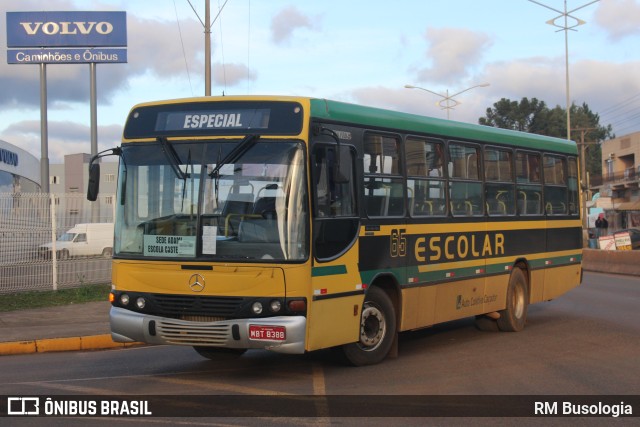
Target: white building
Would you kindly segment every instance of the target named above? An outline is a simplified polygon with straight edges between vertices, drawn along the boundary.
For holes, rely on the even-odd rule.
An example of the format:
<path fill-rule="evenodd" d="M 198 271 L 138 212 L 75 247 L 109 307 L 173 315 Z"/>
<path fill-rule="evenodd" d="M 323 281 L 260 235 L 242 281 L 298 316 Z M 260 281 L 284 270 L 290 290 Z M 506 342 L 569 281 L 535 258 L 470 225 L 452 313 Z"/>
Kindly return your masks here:
<path fill-rule="evenodd" d="M 32 193 L 41 191 L 40 168 L 40 161 L 34 156 L 22 149 L 5 141 L 0 140 L 0 193 Z"/>

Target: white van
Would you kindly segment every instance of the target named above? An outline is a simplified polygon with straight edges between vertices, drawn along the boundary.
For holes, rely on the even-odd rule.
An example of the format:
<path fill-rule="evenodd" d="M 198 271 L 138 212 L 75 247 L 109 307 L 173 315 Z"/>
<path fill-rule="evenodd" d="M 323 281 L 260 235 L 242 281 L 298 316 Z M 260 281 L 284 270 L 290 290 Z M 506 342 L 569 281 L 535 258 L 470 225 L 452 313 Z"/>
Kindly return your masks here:
<path fill-rule="evenodd" d="M 84 224 L 78 224 L 66 232 L 56 241 L 55 248 L 58 259 L 66 259 L 72 257 L 101 255 L 107 257 L 111 256 L 114 236 L 114 227 L 113 223 L 88 223 Z M 53 245 L 52 242 L 39 246 L 39 252 L 42 257 L 46 258 L 50 258 Z"/>

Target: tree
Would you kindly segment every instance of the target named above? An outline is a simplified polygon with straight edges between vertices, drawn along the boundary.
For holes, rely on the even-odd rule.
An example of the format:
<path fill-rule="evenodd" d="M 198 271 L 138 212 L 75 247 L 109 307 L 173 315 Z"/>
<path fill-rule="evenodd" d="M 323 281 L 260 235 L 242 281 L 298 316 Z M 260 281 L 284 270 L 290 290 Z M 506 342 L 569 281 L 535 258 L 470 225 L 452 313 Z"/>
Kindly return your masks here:
<path fill-rule="evenodd" d="M 487 108 L 485 117 L 479 118 L 479 123 L 483 125 L 520 131 L 562 138 L 566 138 L 567 131 L 566 122 L 566 109 L 558 106 L 552 109 L 548 108 L 545 102 L 534 98 L 530 100 L 525 97 L 519 102 L 503 98 L 494 104 L 492 108 Z M 607 139 L 615 138 L 611 125 L 601 126 L 599 115 L 591 111 L 586 102 L 579 106 L 574 103 L 570 108 L 572 131 L 572 139 L 581 142 L 582 131 L 585 134 L 585 143 L 592 143 L 587 145 L 586 156 L 586 169 L 591 174 L 601 174 L 602 170 L 601 151 L 600 143 Z"/>

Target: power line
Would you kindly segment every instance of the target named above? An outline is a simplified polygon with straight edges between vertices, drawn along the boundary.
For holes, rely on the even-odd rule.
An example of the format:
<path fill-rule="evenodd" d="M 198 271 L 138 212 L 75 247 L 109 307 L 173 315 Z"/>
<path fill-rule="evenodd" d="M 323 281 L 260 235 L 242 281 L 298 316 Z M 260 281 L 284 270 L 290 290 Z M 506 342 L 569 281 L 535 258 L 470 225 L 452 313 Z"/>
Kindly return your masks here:
<path fill-rule="evenodd" d="M 222 60 L 223 76 L 223 82 L 224 90 L 226 91 L 227 86 L 226 71 L 226 65 L 225 61 L 224 52 L 222 32 L 222 19 L 221 17 L 219 21 L 220 37 L 220 47 Z M 220 11 L 216 17 L 216 19 L 217 19 L 224 6 L 220 7 L 220 0 L 218 0 L 218 4 L 219 10 Z M 226 5 L 226 0 L 225 3 Z M 215 23 L 215 18 L 214 21 Z"/>
<path fill-rule="evenodd" d="M 175 14 L 179 32 L 182 49 L 184 61 L 190 87 L 192 97 L 194 94 L 190 76 L 190 73 L 187 60 L 182 33 L 177 11 L 175 0 L 173 0 Z"/>

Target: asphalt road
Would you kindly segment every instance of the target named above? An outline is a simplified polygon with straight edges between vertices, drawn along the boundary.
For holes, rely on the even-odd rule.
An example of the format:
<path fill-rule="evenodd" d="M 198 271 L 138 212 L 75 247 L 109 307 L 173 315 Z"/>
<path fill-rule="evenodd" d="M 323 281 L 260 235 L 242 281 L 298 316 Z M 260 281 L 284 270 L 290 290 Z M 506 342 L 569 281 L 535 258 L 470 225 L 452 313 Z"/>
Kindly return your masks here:
<path fill-rule="evenodd" d="M 509 395 L 593 395 L 597 396 L 622 395 L 640 395 L 640 278 L 589 273 L 584 276 L 583 284 L 557 300 L 530 306 L 526 329 L 518 333 L 482 332 L 475 328 L 471 318 L 401 335 L 398 358 L 373 366 L 356 368 L 344 366 L 329 350 L 298 356 L 272 354 L 266 351 L 247 352 L 244 356 L 213 362 L 202 358 L 190 348 L 162 346 L 91 352 L 51 353 L 1 357 L 0 362 L 0 396 L 42 395 L 127 396 L 142 398 L 151 395 L 182 395 L 205 396 L 208 402 L 190 402 L 195 413 L 208 407 L 210 417 L 225 413 L 225 406 L 215 405 L 216 395 L 228 396 L 367 395 L 374 399 L 387 395 L 467 395 L 496 396 L 496 405 L 509 404 Z M 441 418 L 437 421 L 414 418 L 366 418 L 366 407 L 354 407 L 354 414 L 363 418 L 332 418 L 314 403 L 313 420 L 282 417 L 266 419 L 233 417 L 214 420 L 207 418 L 180 418 L 181 425 L 300 425 L 304 424 L 387 425 L 470 425 L 470 418 Z M 573 419 L 561 418 L 542 419 L 518 418 L 517 425 L 567 425 Z M 46 425 L 82 425 L 87 419 L 48 418 Z M 611 422 L 611 418 L 582 418 L 579 425 L 602 425 Z M 472 425 L 497 425 L 494 418 L 473 418 Z M 45 419 L 10 419 L 5 419 L 26 426 Z M 178 419 L 164 421 L 147 419 L 139 425 L 165 425 Z M 92 418 L 92 422 L 105 424 L 114 418 Z M 134 418 L 118 419 L 127 424 L 135 424 Z M 390 405 L 407 403 L 391 397 Z M 452 406 L 461 404 L 459 400 L 447 403 Z M 640 405 L 633 410 L 640 413 Z M 289 406 L 290 400 L 282 399 Z"/>

